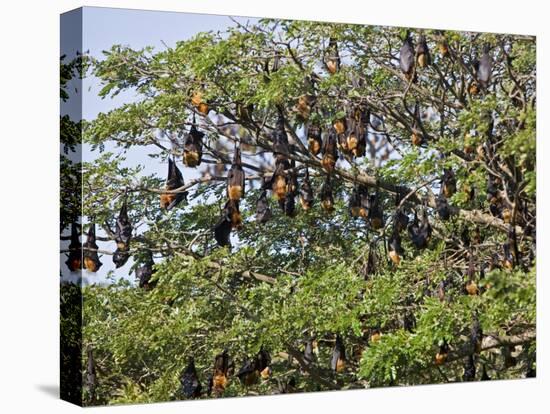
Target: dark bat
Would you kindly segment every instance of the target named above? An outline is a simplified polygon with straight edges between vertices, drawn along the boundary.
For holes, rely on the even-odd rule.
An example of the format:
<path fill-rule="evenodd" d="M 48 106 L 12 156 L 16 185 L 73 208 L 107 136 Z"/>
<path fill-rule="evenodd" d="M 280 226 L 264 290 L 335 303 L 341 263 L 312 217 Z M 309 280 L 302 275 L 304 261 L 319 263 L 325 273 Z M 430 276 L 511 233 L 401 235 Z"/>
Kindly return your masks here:
<path fill-rule="evenodd" d="M 324 210 L 331 213 L 334 209 L 334 203 L 332 185 L 330 178 L 330 175 L 327 175 L 325 181 L 322 186 L 320 192 L 321 205 Z"/>
<path fill-rule="evenodd" d="M 440 194 L 444 196 L 444 197 L 448 199 L 454 195 L 456 191 L 456 178 L 454 173 L 452 169 L 445 168 L 444 173 L 441 179 L 440 183 L 441 185 L 440 190 Z"/>
<path fill-rule="evenodd" d="M 266 379 L 270 377 L 272 372 L 271 367 L 271 357 L 268 351 L 262 348 L 261 348 L 257 356 L 258 366 L 258 370 L 262 379 Z"/>
<path fill-rule="evenodd" d="M 450 207 L 447 200 L 444 196 L 440 195 L 436 198 L 436 210 L 441 220 L 445 221 L 449 220 L 451 213 Z"/>
<path fill-rule="evenodd" d="M 138 281 L 139 287 L 147 290 L 153 288 L 156 284 L 156 282 L 150 282 L 154 272 L 154 263 L 152 254 L 150 251 L 146 251 L 146 258 L 144 263 L 135 270 L 135 275 Z"/>
<path fill-rule="evenodd" d="M 416 100 L 414 110 L 414 117 L 412 126 L 411 143 L 416 146 L 420 146 L 424 143 L 424 139 L 420 124 L 421 122 L 420 109 L 419 102 Z"/>
<path fill-rule="evenodd" d="M 258 366 L 258 361 L 257 357 L 245 360 L 242 366 L 236 375 L 244 386 L 250 386 L 257 382 L 259 377 Z"/>
<path fill-rule="evenodd" d="M 304 360 L 308 365 L 314 363 L 316 360 L 315 352 L 314 341 L 313 339 L 308 339 L 305 343 L 304 356 Z"/>
<path fill-rule="evenodd" d="M 391 260 L 395 265 L 399 265 L 401 258 L 404 254 L 404 250 L 401 245 L 401 237 L 395 226 L 388 244 L 388 253 Z"/>
<path fill-rule="evenodd" d="M 278 118 L 276 124 L 275 129 L 272 135 L 273 145 L 274 154 L 277 161 L 281 161 L 287 159 L 290 153 L 288 137 L 285 127 L 285 120 L 283 111 L 280 107 L 278 110 Z"/>
<path fill-rule="evenodd" d="M 470 249 L 469 254 L 469 262 L 467 274 L 467 280 L 465 288 L 468 294 L 473 296 L 479 294 L 479 289 L 477 284 L 474 278 L 475 274 L 475 269 L 473 252 Z"/>
<path fill-rule="evenodd" d="M 369 215 L 368 213 L 370 225 L 375 230 L 381 229 L 384 225 L 384 220 L 382 208 L 380 201 L 378 191 L 369 196 Z"/>
<path fill-rule="evenodd" d="M 322 132 L 320 126 L 317 124 L 309 124 L 307 131 L 307 138 L 309 151 L 316 156 L 320 153 L 322 146 Z"/>
<path fill-rule="evenodd" d="M 324 169 L 329 173 L 333 171 L 338 157 L 337 150 L 337 133 L 335 129 L 331 128 L 324 141 L 322 151 L 323 156 L 321 162 Z"/>
<path fill-rule="evenodd" d="M 203 144 L 202 140 L 205 134 L 197 129 L 195 122 L 195 116 L 193 116 L 193 122 L 190 130 L 188 134 L 186 135 L 184 143 L 184 152 L 183 156 L 184 164 L 189 167 L 195 167 L 201 164 L 202 156 L 202 148 Z"/>
<path fill-rule="evenodd" d="M 197 374 L 193 357 L 189 357 L 188 364 L 184 370 L 180 378 L 181 387 L 183 395 L 188 399 L 200 397 L 202 387 Z"/>
<path fill-rule="evenodd" d="M 368 280 L 369 277 L 375 274 L 377 269 L 376 266 L 376 261 L 377 261 L 374 244 L 372 242 L 369 246 L 369 251 L 366 262 L 363 266 L 361 270 L 362 275 L 363 275 L 365 280 Z"/>
<path fill-rule="evenodd" d="M 307 211 L 312 207 L 314 201 L 313 192 L 310 181 L 308 168 L 306 167 L 305 175 L 300 188 L 300 203 L 303 209 Z"/>
<path fill-rule="evenodd" d="M 407 228 L 409 221 L 409 217 L 404 211 L 402 206 L 400 206 L 401 202 L 401 195 L 398 190 L 395 201 L 396 211 L 394 215 L 394 226 L 397 232 L 399 233 Z"/>
<path fill-rule="evenodd" d="M 228 381 L 229 359 L 228 353 L 226 349 L 220 354 L 216 355 L 214 363 L 214 366 L 212 382 L 212 390 L 216 396 L 220 396 L 224 391 L 227 385 Z"/>
<path fill-rule="evenodd" d="M 419 222 L 417 215 L 416 210 L 413 221 L 408 227 L 408 231 L 412 242 L 414 246 L 418 249 L 422 249 L 426 248 L 431 237 L 432 229 L 427 217 L 426 212 L 423 212 L 422 218 Z"/>
<path fill-rule="evenodd" d="M 325 64 L 327 69 L 330 74 L 335 74 L 340 69 L 341 61 L 338 50 L 337 40 L 333 37 L 330 37 L 328 47 L 326 53 L 325 60 Z"/>
<path fill-rule="evenodd" d="M 129 254 L 128 252 L 132 235 L 133 228 L 128 216 L 127 209 L 127 202 L 124 198 L 116 223 L 115 236 L 115 241 L 117 245 L 117 248 L 113 256 L 113 262 L 118 269 L 125 264 L 129 258 Z"/>
<path fill-rule="evenodd" d="M 91 223 L 88 232 L 86 241 L 83 247 L 84 252 L 83 253 L 84 266 L 88 271 L 96 273 L 102 265 L 99 259 L 98 252 L 98 246 L 96 242 L 95 223 Z"/>
<path fill-rule="evenodd" d="M 463 381 L 473 381 L 475 380 L 476 370 L 474 358 L 475 357 L 471 354 L 466 357 L 466 361 L 464 365 Z"/>
<path fill-rule="evenodd" d="M 369 213 L 369 198 L 368 191 L 366 187 L 360 185 L 358 186 L 356 185 L 350 197 L 349 206 L 350 215 L 353 217 L 361 217 L 367 220 Z"/>
<path fill-rule="evenodd" d="M 169 158 L 168 173 L 165 185 L 165 189 L 170 191 L 175 190 L 183 186 L 184 186 L 184 180 L 181 172 L 178 168 L 176 164 L 173 160 Z M 162 209 L 170 210 L 179 204 L 182 200 L 186 200 L 188 193 L 186 190 L 185 192 L 175 193 L 162 193 L 160 196 L 160 205 Z"/>
<path fill-rule="evenodd" d="M 242 220 L 239 208 L 239 203 L 233 200 L 228 200 L 225 205 L 220 218 L 214 228 L 215 239 L 219 246 L 231 246 L 230 239 L 230 234 L 232 229 L 240 229 L 242 226 Z"/>
<path fill-rule="evenodd" d="M 235 151 L 232 165 L 228 173 L 227 180 L 227 195 L 230 200 L 238 201 L 244 196 L 245 192 L 245 175 L 244 171 L 242 167 L 241 158 L 240 148 L 236 147 Z"/>
<path fill-rule="evenodd" d="M 335 345 L 333 349 L 331 361 L 331 370 L 335 372 L 340 373 L 344 371 L 346 367 L 346 361 L 345 348 L 341 337 L 338 334 L 336 337 Z"/>
<path fill-rule="evenodd" d="M 419 67 L 423 68 L 427 66 L 431 65 L 431 58 L 428 46 L 424 34 L 419 36 L 418 44 L 416 48 L 416 62 Z"/>
<path fill-rule="evenodd" d="M 66 264 L 70 271 L 74 272 L 82 269 L 83 261 L 83 256 L 82 247 L 79 236 L 79 229 L 80 227 L 78 223 L 71 223 L 71 234 L 70 243 L 68 247 L 70 251 L 67 256 Z"/>
<path fill-rule="evenodd" d="M 268 200 L 267 199 L 267 193 L 265 189 L 263 189 L 257 201 L 256 206 L 256 221 L 261 224 L 265 223 L 271 219 L 272 215 L 271 209 L 270 209 Z"/>
<path fill-rule="evenodd" d="M 409 81 L 413 80 L 415 57 L 414 47 L 412 42 L 410 36 L 409 32 L 407 31 L 405 39 L 400 50 L 399 57 L 399 62 L 401 71 L 403 72 L 407 79 Z"/>
<path fill-rule="evenodd" d="M 492 73 L 492 61 L 491 57 L 489 53 L 489 46 L 484 44 L 483 53 L 481 57 L 477 66 L 476 77 L 478 83 L 483 89 L 487 89 L 489 85 L 491 79 Z"/>

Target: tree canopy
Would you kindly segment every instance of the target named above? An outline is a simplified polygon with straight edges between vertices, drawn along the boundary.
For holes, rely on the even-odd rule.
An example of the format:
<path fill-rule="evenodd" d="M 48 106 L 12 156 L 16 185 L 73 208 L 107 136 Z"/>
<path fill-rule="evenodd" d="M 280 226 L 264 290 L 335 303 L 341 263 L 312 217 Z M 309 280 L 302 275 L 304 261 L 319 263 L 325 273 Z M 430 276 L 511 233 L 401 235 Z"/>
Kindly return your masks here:
<path fill-rule="evenodd" d="M 205 32 L 160 51 L 148 47 L 137 51 L 119 44 L 89 60 L 88 76 L 95 76 L 102 85 L 100 96 L 106 99 L 130 90 L 137 98 L 82 124 L 83 140 L 95 157 L 82 162 L 82 214 L 85 224 L 74 230 L 85 239 L 93 226 L 109 250 L 85 243 L 82 266 L 92 271 L 99 262 L 125 263 L 131 256 L 137 280 L 83 286 L 82 367 L 89 379 L 84 396 L 86 404 L 103 404 L 436 383 L 533 376 L 535 371 L 536 87 L 536 42 L 528 36 L 411 29 L 298 21 L 264 20 L 248 24 L 236 23 L 223 32 Z M 144 165 L 127 165 L 126 152 L 138 148 L 150 156 L 147 162 L 162 165 L 169 177 L 143 173 Z M 264 350 L 270 355 L 269 371 L 244 367 Z M 62 227 L 79 220 L 73 212 L 63 213 Z M 228 381 L 215 383 L 221 371 Z M 262 375 L 245 379 L 255 369 Z M 196 376 L 203 389 L 193 386 Z"/>

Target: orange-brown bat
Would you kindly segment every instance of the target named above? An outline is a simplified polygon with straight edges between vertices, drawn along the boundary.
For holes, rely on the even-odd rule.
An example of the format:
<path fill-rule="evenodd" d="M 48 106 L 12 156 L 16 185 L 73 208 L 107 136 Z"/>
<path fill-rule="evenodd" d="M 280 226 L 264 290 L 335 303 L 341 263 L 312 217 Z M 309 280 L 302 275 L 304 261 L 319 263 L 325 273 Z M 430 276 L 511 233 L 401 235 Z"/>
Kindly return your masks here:
<path fill-rule="evenodd" d="M 290 153 L 288 138 L 285 127 L 285 120 L 282 108 L 278 108 L 278 118 L 276 124 L 275 129 L 272 135 L 273 145 L 274 154 L 277 161 L 287 160 L 288 156 Z"/>
<path fill-rule="evenodd" d="M 440 190 L 440 194 L 446 198 L 450 198 L 455 194 L 456 190 L 456 178 L 454 173 L 452 169 L 445 168 L 443 175 L 440 182 L 441 184 Z"/>
<path fill-rule="evenodd" d="M 416 62 L 419 67 L 423 68 L 431 64 L 431 58 L 428 46 L 424 35 L 420 35 L 416 49 Z"/>
<path fill-rule="evenodd" d="M 69 252 L 67 256 L 66 264 L 70 271 L 74 272 L 82 269 L 83 261 L 83 257 L 82 246 L 80 242 L 79 234 L 79 230 L 80 226 L 76 223 L 71 223 L 71 239 L 69 246 Z"/>
<path fill-rule="evenodd" d="M 447 359 L 450 349 L 448 344 L 446 340 L 444 340 L 440 343 L 439 347 L 439 351 L 436 353 L 435 360 L 435 364 L 437 365 L 441 365 L 445 363 Z"/>
<path fill-rule="evenodd" d="M 220 354 L 215 357 L 213 377 L 212 380 L 212 390 L 216 396 L 222 395 L 228 383 L 229 357 L 226 349 Z"/>
<path fill-rule="evenodd" d="M 220 218 L 214 227 L 214 231 L 215 239 L 219 246 L 231 246 L 230 241 L 230 234 L 232 229 L 236 229 L 238 230 L 242 228 L 242 219 L 239 208 L 239 202 L 232 200 L 228 200 L 225 205 Z"/>
<path fill-rule="evenodd" d="M 88 271 L 96 273 L 102 265 L 99 259 L 98 252 L 97 253 L 98 247 L 96 240 L 95 223 L 91 223 L 88 232 L 86 241 L 83 247 L 83 254 L 84 266 Z"/>
<path fill-rule="evenodd" d="M 369 198 L 368 191 L 366 187 L 360 185 L 358 186 L 356 185 L 350 197 L 349 206 L 350 215 L 353 217 L 361 217 L 367 220 L 369 213 Z"/>
<path fill-rule="evenodd" d="M 355 157 L 361 157 L 365 155 L 366 145 L 366 138 L 370 115 L 369 111 L 357 106 L 352 112 L 351 116 L 347 124 L 348 128 L 346 132 L 346 149 Z"/>
<path fill-rule="evenodd" d="M 184 182 L 183 177 L 181 172 L 178 168 L 174 160 L 169 158 L 168 173 L 165 185 L 165 189 L 170 191 L 175 190 L 183 186 L 184 186 Z M 160 205 L 162 209 L 170 210 L 179 204 L 182 200 L 186 200 L 188 194 L 187 190 L 183 192 L 175 193 L 162 193 L 160 196 Z"/>
<path fill-rule="evenodd" d="M 330 37 L 328 47 L 326 53 L 325 60 L 325 64 L 327 69 L 330 74 L 334 74 L 340 70 L 341 60 L 339 55 L 337 42 L 334 37 Z"/>
<path fill-rule="evenodd" d="M 391 260 L 396 266 L 400 264 L 401 259 L 404 253 L 404 251 L 401 245 L 401 237 L 395 226 L 388 244 L 388 253 Z"/>
<path fill-rule="evenodd" d="M 113 262 L 117 268 L 123 266 L 129 258 L 129 252 L 128 254 L 133 228 L 128 216 L 127 209 L 127 200 L 124 198 L 116 223 L 116 227 L 114 236 L 117 248 L 113 256 Z"/>
<path fill-rule="evenodd" d="M 321 150 L 322 146 L 322 137 L 321 128 L 316 124 L 309 124 L 307 134 L 308 145 L 309 151 L 315 156 L 319 154 Z"/>
<path fill-rule="evenodd" d="M 189 167 L 196 167 L 201 164 L 202 156 L 202 148 L 203 144 L 202 140 L 205 134 L 197 129 L 195 122 L 195 116 L 193 116 L 193 122 L 191 128 L 189 132 L 186 136 L 184 144 L 184 152 L 183 156 L 184 164 Z"/>
<path fill-rule="evenodd" d="M 330 175 L 327 175 L 326 179 L 321 188 L 320 193 L 321 205 L 324 210 L 331 213 L 334 209 L 334 203 L 332 185 L 330 178 Z"/>
<path fill-rule="evenodd" d="M 271 182 L 272 190 L 273 194 L 277 201 L 284 200 L 286 196 L 288 188 L 287 175 L 286 170 L 290 169 L 290 162 L 287 160 L 276 161 L 276 165 Z"/>
<path fill-rule="evenodd" d="M 479 293 L 479 289 L 477 284 L 475 280 L 474 281 L 475 271 L 474 261 L 473 254 L 473 253 L 470 249 L 469 256 L 469 262 L 467 276 L 467 280 L 465 288 L 467 293 L 472 296 L 478 295 Z"/>
<path fill-rule="evenodd" d="M 336 335 L 335 345 L 333 349 L 331 363 L 331 367 L 332 371 L 339 373 L 343 372 L 346 367 L 346 362 L 345 348 L 342 339 L 340 335 Z"/>
<path fill-rule="evenodd" d="M 411 142 L 413 145 L 418 146 L 422 145 L 424 142 L 423 134 L 420 125 L 421 120 L 420 115 L 420 109 L 418 101 L 415 103 L 414 114 L 414 118 L 412 127 Z"/>
<path fill-rule="evenodd" d="M 371 228 L 376 230 L 381 229 L 384 225 L 384 220 L 382 208 L 380 201 L 378 192 L 377 192 L 370 195 L 369 200 L 369 220 Z"/>
<path fill-rule="evenodd" d="M 329 173 L 330 173 L 334 170 L 337 158 L 338 158 L 337 149 L 337 135 L 336 131 L 333 127 L 329 132 L 324 141 L 322 150 L 323 156 L 321 162 L 324 169 Z"/>
<path fill-rule="evenodd" d="M 199 90 L 194 92 L 191 97 L 191 104 L 203 115 L 207 115 L 210 109 L 208 104 L 204 99 L 203 95 L 204 96 L 203 92 Z"/>
<path fill-rule="evenodd" d="M 230 200 L 238 201 L 244 196 L 245 190 L 245 175 L 244 171 L 242 167 L 241 158 L 240 148 L 236 147 L 235 151 L 232 165 L 228 173 L 227 180 L 227 195 Z"/>

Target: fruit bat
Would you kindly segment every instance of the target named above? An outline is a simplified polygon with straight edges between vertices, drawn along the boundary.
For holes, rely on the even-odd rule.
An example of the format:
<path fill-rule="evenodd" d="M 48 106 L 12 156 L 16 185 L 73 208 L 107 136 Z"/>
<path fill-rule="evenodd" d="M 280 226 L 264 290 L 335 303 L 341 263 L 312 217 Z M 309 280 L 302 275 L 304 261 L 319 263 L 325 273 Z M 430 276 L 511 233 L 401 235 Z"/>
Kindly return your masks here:
<path fill-rule="evenodd" d="M 492 73 L 492 60 L 489 54 L 489 46 L 485 45 L 483 49 L 483 53 L 481 57 L 477 66 L 476 75 L 476 79 L 480 86 L 484 89 L 488 88 Z"/>
<path fill-rule="evenodd" d="M 439 32 L 438 35 L 438 47 L 440 54 L 444 57 L 446 57 L 449 53 L 449 48 L 448 43 L 443 33 L 444 32 Z"/>
<path fill-rule="evenodd" d="M 116 223 L 115 235 L 114 236 L 117 248 L 113 256 L 113 262 L 118 269 L 125 264 L 130 257 L 128 252 L 132 235 L 133 228 L 129 220 L 127 212 L 127 202 L 125 198 L 121 207 Z"/>
<path fill-rule="evenodd" d="M 395 265 L 399 265 L 401 258 L 404 253 L 404 251 L 401 245 L 401 237 L 395 226 L 393 231 L 388 244 L 389 257 Z"/>
<path fill-rule="evenodd" d="M 312 207 L 314 199 L 311 185 L 309 177 L 309 172 L 306 166 L 305 174 L 300 189 L 300 196 L 299 200 L 302 208 L 307 211 Z"/>
<path fill-rule="evenodd" d="M 407 32 L 406 37 L 404 41 L 400 50 L 400 54 L 399 61 L 401 70 L 404 74 L 409 82 L 415 80 L 413 79 L 414 69 L 415 55 L 414 48 L 412 42 L 410 38 L 409 32 Z"/>
<path fill-rule="evenodd" d="M 481 352 L 483 334 L 479 320 L 476 314 L 473 321 L 470 333 L 470 342 L 472 351 L 478 354 Z"/>
<path fill-rule="evenodd" d="M 464 365 L 463 381 L 473 381 L 475 380 L 476 370 L 474 358 L 475 357 L 471 354 L 467 356 L 466 361 Z"/>
<path fill-rule="evenodd" d="M 286 180 L 287 187 L 284 199 L 279 199 L 279 204 L 281 208 L 286 215 L 291 217 L 295 215 L 295 197 L 298 192 L 298 186 L 297 175 L 295 169 L 295 162 L 292 160 L 291 167 L 288 172 L 288 176 Z"/>
<path fill-rule="evenodd" d="M 197 374 L 193 357 L 189 357 L 188 364 L 184 370 L 180 378 L 180 382 L 182 387 L 182 392 L 186 399 L 196 398 L 200 397 L 202 387 Z"/>
<path fill-rule="evenodd" d="M 99 259 L 98 252 L 97 253 L 98 246 L 96 240 L 95 223 L 91 223 L 88 232 L 86 241 L 83 246 L 83 255 L 84 267 L 89 271 L 94 273 L 98 271 L 102 264 Z"/>
<path fill-rule="evenodd" d="M 330 37 L 326 55 L 325 58 L 325 64 L 327 69 L 330 74 L 334 74 L 339 71 L 341 62 L 338 50 L 337 40 L 333 37 Z"/>
<path fill-rule="evenodd" d="M 436 199 L 436 210 L 441 220 L 445 221 L 449 220 L 451 213 L 449 205 L 447 200 L 443 195 L 439 195 Z"/>
<path fill-rule="evenodd" d="M 261 224 L 265 223 L 271 219 L 272 215 L 267 198 L 267 193 L 265 189 L 263 189 L 257 201 L 256 206 L 256 221 Z"/>
<path fill-rule="evenodd" d="M 503 244 L 504 257 L 503 262 L 504 269 L 505 268 L 509 270 L 513 269 L 515 260 L 512 251 L 509 241 Z"/>
<path fill-rule="evenodd" d="M 473 254 L 470 250 L 469 257 L 469 262 L 467 276 L 468 279 L 465 287 L 466 291 L 468 294 L 473 296 L 478 294 L 479 293 L 479 289 L 474 279 L 474 275 L 475 271 L 474 266 Z"/>
<path fill-rule="evenodd" d="M 276 165 L 271 182 L 272 190 L 274 196 L 278 201 L 283 200 L 286 198 L 288 187 L 286 170 L 290 169 L 290 164 L 288 160 L 280 160 L 276 162 Z"/>
<path fill-rule="evenodd" d="M 339 136 L 345 133 L 347 129 L 347 122 L 346 118 L 338 118 L 333 121 L 333 127 L 336 132 Z M 347 146 L 347 142 L 345 140 L 343 146 Z"/>
<path fill-rule="evenodd" d="M 242 167 L 241 158 L 240 148 L 235 148 L 235 151 L 232 165 L 228 173 L 227 180 L 227 195 L 230 200 L 238 201 L 244 196 L 245 190 L 245 175 L 244 171 Z"/>
<path fill-rule="evenodd" d="M 79 223 L 71 223 L 71 235 L 69 247 L 69 252 L 67 256 L 66 264 L 70 271 L 74 272 L 82 269 L 83 259 L 83 254 L 79 236 Z"/>
<path fill-rule="evenodd" d="M 421 118 L 420 117 L 420 109 L 418 101 L 415 103 L 414 114 L 414 118 L 412 127 L 411 142 L 413 145 L 418 146 L 422 145 L 424 142 L 423 134 L 420 127 Z"/>
<path fill-rule="evenodd" d="M 143 264 L 135 270 L 135 275 L 138 280 L 139 287 L 147 290 L 153 288 L 156 284 L 156 282 L 151 282 L 151 278 L 154 272 L 154 263 L 151 251 L 147 251 L 145 260 Z"/>
<path fill-rule="evenodd" d="M 170 191 L 175 190 L 183 186 L 184 186 L 184 180 L 181 172 L 178 168 L 174 160 L 169 158 L 168 173 L 165 185 L 165 189 Z M 160 205 L 162 209 L 170 210 L 179 204 L 182 200 L 186 200 L 188 193 L 186 190 L 185 192 L 173 193 L 162 193 L 160 196 Z"/>
<path fill-rule="evenodd" d="M 456 180 L 455 175 L 452 169 L 445 168 L 444 173 L 441 180 L 440 194 L 444 196 L 445 198 L 449 198 L 453 196 L 456 190 Z"/>
<path fill-rule="evenodd" d="M 86 381 L 86 385 L 88 389 L 90 396 L 90 402 L 94 402 L 96 397 L 95 393 L 96 387 L 96 372 L 95 361 L 93 355 L 93 349 L 91 345 L 88 345 L 87 350 L 87 358 Z"/>
<path fill-rule="evenodd" d="M 363 186 L 359 186 L 355 185 L 354 189 L 350 198 L 349 205 L 349 209 L 351 217 L 361 217 L 367 220 L 369 213 L 369 197 L 367 188 Z"/>
<path fill-rule="evenodd" d="M 208 103 L 204 100 L 203 95 L 204 95 L 202 91 L 196 91 L 192 94 L 191 99 L 191 104 L 203 115 L 207 115 L 209 111 L 209 107 Z"/>
<path fill-rule="evenodd" d="M 438 352 L 436 353 L 435 360 L 435 364 L 437 365 L 441 365 L 446 362 L 448 354 L 450 350 L 448 343 L 444 340 L 440 342 L 440 343 Z"/>
<path fill-rule="evenodd" d="M 432 229 L 427 217 L 426 212 L 423 212 L 421 221 L 419 221 L 417 215 L 416 210 L 413 221 L 413 222 L 409 224 L 408 229 L 409 234 L 412 242 L 417 249 L 422 249 L 426 248 L 431 237 Z"/>
<path fill-rule="evenodd" d="M 384 225 L 384 220 L 382 208 L 380 201 L 378 192 L 370 195 L 369 200 L 369 215 L 368 213 L 370 225 L 375 230 L 381 229 Z"/>
<path fill-rule="evenodd" d="M 289 147 L 288 136 L 285 129 L 285 121 L 282 109 L 279 109 L 279 113 L 274 132 L 272 136 L 273 142 L 273 151 L 277 161 L 286 160 L 290 152 Z"/>
<path fill-rule="evenodd" d="M 262 379 L 266 379 L 270 377 L 272 372 L 270 365 L 271 365 L 271 357 L 269 353 L 264 349 L 262 348 L 259 352 L 257 356 L 258 366 L 258 370 Z"/>
<path fill-rule="evenodd" d="M 394 226 L 397 232 L 399 233 L 407 228 L 409 221 L 408 215 L 404 212 L 403 207 L 400 206 L 401 202 L 401 196 L 399 191 L 396 196 L 395 204 L 396 210 L 394 217 Z"/>
<path fill-rule="evenodd" d="M 516 365 L 517 363 L 517 358 L 512 355 L 513 352 L 515 352 L 515 346 L 511 345 L 509 346 L 504 346 L 501 348 L 501 352 L 504 358 L 504 365 L 506 368 L 510 368 Z"/>
<path fill-rule="evenodd" d="M 310 94 L 304 94 L 299 97 L 294 109 L 297 114 L 298 120 L 302 122 L 306 122 L 309 118 L 311 114 L 311 109 L 315 102 L 315 96 Z"/>
<path fill-rule="evenodd" d="M 244 386 L 250 386 L 257 382 L 259 376 L 258 367 L 258 358 L 256 357 L 254 358 L 245 360 L 242 366 L 236 375 Z"/>
<path fill-rule="evenodd" d="M 419 67 L 423 68 L 427 66 L 431 65 L 431 58 L 428 46 L 424 35 L 420 35 L 416 49 L 416 62 Z"/>
<path fill-rule="evenodd" d="M 336 337 L 335 345 L 333 349 L 331 361 L 331 370 L 335 372 L 340 373 L 344 371 L 346 367 L 346 363 L 345 348 L 341 337 L 338 334 Z"/>
<path fill-rule="evenodd" d="M 193 122 L 190 130 L 188 134 L 186 135 L 184 143 L 184 152 L 183 156 L 184 164 L 189 167 L 196 167 L 201 164 L 202 156 L 202 148 L 203 144 L 202 140 L 205 134 L 199 131 L 196 127 L 195 121 L 195 117 L 193 117 Z"/>
<path fill-rule="evenodd" d="M 327 135 L 323 143 L 322 151 L 323 155 L 321 162 L 324 169 L 329 173 L 333 171 L 338 157 L 337 150 L 337 135 L 336 131 L 333 127 Z"/>
<path fill-rule="evenodd" d="M 228 382 L 229 357 L 226 349 L 220 354 L 216 355 L 214 363 L 214 366 L 212 382 L 212 389 L 215 395 L 219 396 L 223 393 Z"/>
<path fill-rule="evenodd" d="M 320 193 L 321 205 L 324 210 L 331 213 L 334 209 L 334 203 L 332 185 L 330 178 L 330 175 L 327 175 L 326 179 L 321 188 Z"/>
<path fill-rule="evenodd" d="M 320 152 L 322 147 L 322 134 L 320 126 L 316 124 L 310 124 L 308 127 L 307 135 L 308 147 L 310 152 L 316 157 Z"/>
<path fill-rule="evenodd" d="M 239 203 L 233 200 L 228 200 L 225 205 L 220 218 L 214 228 L 215 239 L 219 246 L 231 246 L 230 239 L 230 233 L 232 229 L 240 229 L 242 226 L 242 220 L 239 208 Z"/>
<path fill-rule="evenodd" d="M 312 339 L 308 339 L 305 343 L 304 356 L 304 360 L 308 365 L 314 363 L 316 360 L 316 354 L 315 350 L 316 346 L 316 341 Z"/>
<path fill-rule="evenodd" d="M 369 247 L 369 251 L 366 262 L 362 268 L 361 271 L 363 275 L 365 280 L 368 280 L 369 276 L 374 275 L 376 272 L 376 257 L 374 245 L 371 243 Z"/>
<path fill-rule="evenodd" d="M 366 145 L 366 137 L 370 116 L 370 112 L 363 109 L 365 108 L 355 107 L 348 122 L 348 128 L 346 132 L 346 149 L 355 157 L 361 157 L 365 155 Z"/>

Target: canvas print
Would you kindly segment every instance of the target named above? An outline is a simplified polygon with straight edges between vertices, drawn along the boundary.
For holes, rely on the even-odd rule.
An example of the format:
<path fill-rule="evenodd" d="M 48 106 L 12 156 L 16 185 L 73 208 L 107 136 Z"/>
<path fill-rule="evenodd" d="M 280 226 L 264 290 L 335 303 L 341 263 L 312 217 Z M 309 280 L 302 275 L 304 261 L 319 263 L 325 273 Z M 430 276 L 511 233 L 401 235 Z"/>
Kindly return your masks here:
<path fill-rule="evenodd" d="M 85 406 L 233 397 L 528 378 L 536 376 L 536 38 L 530 35 L 451 31 L 444 28 L 415 28 L 101 8 L 82 8 L 61 15 L 61 247 L 61 398 Z"/>

